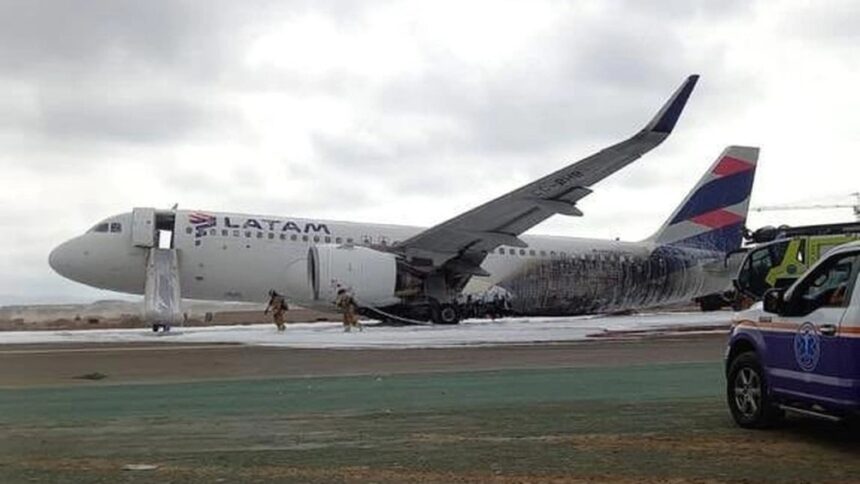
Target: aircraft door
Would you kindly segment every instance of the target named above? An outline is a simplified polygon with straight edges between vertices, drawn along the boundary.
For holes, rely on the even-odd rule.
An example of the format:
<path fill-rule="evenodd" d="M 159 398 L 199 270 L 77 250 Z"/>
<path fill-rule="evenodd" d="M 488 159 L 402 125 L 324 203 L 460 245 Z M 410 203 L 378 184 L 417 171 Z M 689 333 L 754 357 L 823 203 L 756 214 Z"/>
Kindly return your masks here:
<path fill-rule="evenodd" d="M 774 385 L 790 395 L 801 398 L 813 395 L 821 400 L 821 404 L 840 404 L 846 398 L 846 388 L 840 383 L 843 376 L 843 338 L 839 337 L 840 329 L 853 292 L 858 271 L 858 256 L 855 252 L 834 257 L 817 268 L 796 287 L 787 303 L 787 310 L 782 322 L 788 331 L 773 334 L 768 341 L 769 366 Z"/>
<path fill-rule="evenodd" d="M 155 209 L 151 208 L 134 208 L 132 214 L 132 241 L 135 246 L 149 248 L 156 247 L 156 235 L 157 233 L 155 221 Z"/>

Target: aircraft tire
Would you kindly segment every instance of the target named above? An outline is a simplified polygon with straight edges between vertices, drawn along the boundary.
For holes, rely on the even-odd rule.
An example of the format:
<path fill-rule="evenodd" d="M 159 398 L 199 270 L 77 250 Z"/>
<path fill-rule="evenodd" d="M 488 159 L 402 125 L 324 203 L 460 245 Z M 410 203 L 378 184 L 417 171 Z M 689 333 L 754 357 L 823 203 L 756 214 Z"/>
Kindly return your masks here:
<path fill-rule="evenodd" d="M 754 351 L 747 351 L 736 356 L 732 362 L 727 377 L 727 402 L 733 418 L 740 427 L 751 429 L 763 429 L 773 427 L 781 420 L 782 412 L 770 399 L 768 384 L 758 356 Z"/>
<path fill-rule="evenodd" d="M 431 312 L 434 324 L 447 325 L 452 325 L 459 324 L 460 320 L 460 315 L 456 306 L 452 304 L 442 304 L 434 303 Z"/>

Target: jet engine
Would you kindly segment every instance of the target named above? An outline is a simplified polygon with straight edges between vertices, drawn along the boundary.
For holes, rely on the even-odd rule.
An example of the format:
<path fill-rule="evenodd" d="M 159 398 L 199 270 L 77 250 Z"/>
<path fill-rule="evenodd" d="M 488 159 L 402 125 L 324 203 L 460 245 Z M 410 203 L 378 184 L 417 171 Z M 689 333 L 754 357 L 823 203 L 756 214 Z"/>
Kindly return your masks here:
<path fill-rule="evenodd" d="M 397 283 L 397 255 L 359 246 L 331 245 L 319 245 L 310 247 L 308 255 L 308 281 L 314 301 L 334 301 L 339 286 L 351 289 L 360 305 L 385 306 L 397 303 L 399 299 L 395 294 Z"/>

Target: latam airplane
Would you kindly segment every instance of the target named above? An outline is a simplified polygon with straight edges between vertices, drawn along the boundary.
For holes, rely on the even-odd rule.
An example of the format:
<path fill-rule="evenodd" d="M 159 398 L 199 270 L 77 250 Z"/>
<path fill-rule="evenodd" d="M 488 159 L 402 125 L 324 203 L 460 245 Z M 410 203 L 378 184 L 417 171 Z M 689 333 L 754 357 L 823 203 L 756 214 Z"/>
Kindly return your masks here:
<path fill-rule="evenodd" d="M 51 252 L 48 262 L 58 274 L 90 286 L 168 300 L 181 297 L 207 300 L 264 302 L 271 288 L 285 295 L 288 300 L 305 307 L 330 309 L 338 287 L 350 287 L 361 307 L 395 317 L 454 325 L 461 319 L 455 301 L 463 294 L 480 293 L 496 285 L 506 291 L 514 312 L 525 315 L 571 315 L 624 310 L 678 302 L 726 290 L 731 274 L 725 263 L 725 256 L 740 246 L 759 149 L 735 146 L 726 148 L 671 217 L 654 235 L 638 243 L 522 234 L 553 215 L 583 216 L 575 203 L 592 192 L 592 186 L 659 145 L 671 133 L 699 77 L 688 77 L 653 119 L 634 136 L 431 228 L 200 211 L 141 208 L 105 219 L 80 236 L 63 243 Z M 174 278 L 175 284 L 157 284 Z"/>

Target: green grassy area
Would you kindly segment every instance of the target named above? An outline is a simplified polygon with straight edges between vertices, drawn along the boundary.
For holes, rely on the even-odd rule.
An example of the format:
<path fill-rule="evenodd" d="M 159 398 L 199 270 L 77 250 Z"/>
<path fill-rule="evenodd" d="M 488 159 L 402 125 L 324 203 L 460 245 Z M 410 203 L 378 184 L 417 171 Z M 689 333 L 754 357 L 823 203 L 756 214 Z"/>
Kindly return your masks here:
<path fill-rule="evenodd" d="M 114 385 L 87 382 L 78 387 L 0 390 L 0 482 L 26 481 L 32 478 L 53 482 L 170 482 L 309 481 L 365 479 L 381 482 L 518 480 L 539 478 L 654 479 L 702 479 L 768 481 L 797 481 L 846 480 L 860 475 L 858 439 L 846 428 L 814 422 L 795 422 L 780 430 L 764 432 L 743 431 L 733 426 L 723 403 L 722 365 L 714 363 L 605 368 L 536 370 L 332 378 L 248 380 L 184 384 Z M 122 472 L 122 465 L 141 462 L 159 464 L 155 471 Z"/>

